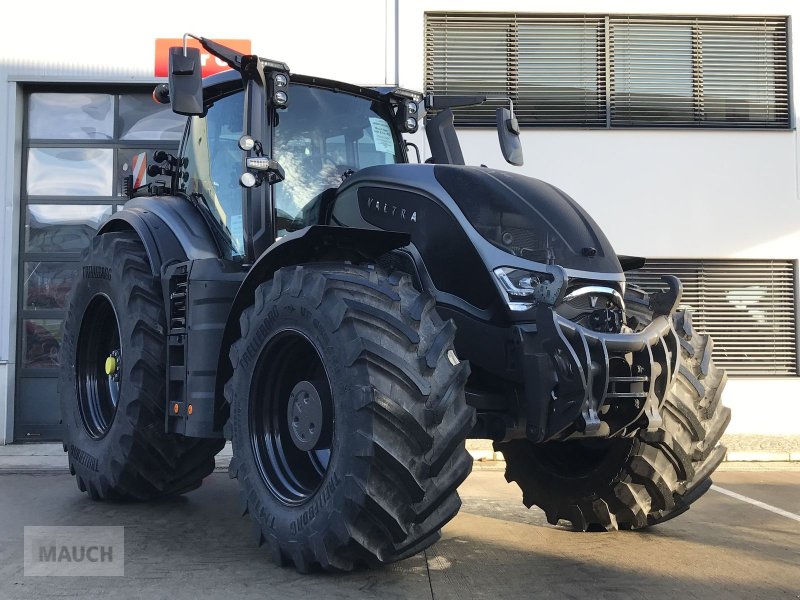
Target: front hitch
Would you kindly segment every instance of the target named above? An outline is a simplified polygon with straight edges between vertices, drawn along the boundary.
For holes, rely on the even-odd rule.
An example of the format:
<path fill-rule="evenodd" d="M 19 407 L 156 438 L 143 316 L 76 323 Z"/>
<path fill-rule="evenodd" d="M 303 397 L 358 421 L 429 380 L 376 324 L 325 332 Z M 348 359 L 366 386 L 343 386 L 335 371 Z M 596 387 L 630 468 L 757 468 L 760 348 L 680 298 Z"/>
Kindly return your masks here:
<path fill-rule="evenodd" d="M 541 442 L 553 439 L 624 436 L 639 428 L 654 430 L 661 425 L 660 409 L 667 389 L 678 369 L 678 339 L 668 314 L 659 314 L 642 331 L 626 333 L 606 333 L 590 330 L 557 314 L 551 306 L 539 305 L 536 325 L 520 325 L 515 328 L 515 339 L 522 349 L 527 416 L 526 435 L 531 441 Z"/>

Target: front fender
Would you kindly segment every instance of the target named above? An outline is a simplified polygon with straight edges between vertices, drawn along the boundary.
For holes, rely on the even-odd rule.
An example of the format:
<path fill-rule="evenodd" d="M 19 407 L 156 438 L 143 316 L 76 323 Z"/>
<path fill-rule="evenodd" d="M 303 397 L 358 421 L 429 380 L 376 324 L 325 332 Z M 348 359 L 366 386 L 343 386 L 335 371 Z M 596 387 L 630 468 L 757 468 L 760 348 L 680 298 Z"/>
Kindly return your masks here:
<path fill-rule="evenodd" d="M 232 305 L 225 327 L 218 360 L 216 397 L 219 406 L 224 406 L 223 387 L 232 374 L 232 368 L 228 357 L 231 345 L 239 338 L 239 316 L 244 309 L 253 304 L 255 291 L 260 284 L 270 279 L 279 268 L 312 262 L 333 261 L 350 261 L 354 263 L 372 262 L 385 253 L 410 244 L 410 234 L 358 228 L 314 225 L 289 233 L 267 249 L 253 265 L 239 289 Z M 227 411 L 218 410 L 220 428 L 227 418 Z"/>

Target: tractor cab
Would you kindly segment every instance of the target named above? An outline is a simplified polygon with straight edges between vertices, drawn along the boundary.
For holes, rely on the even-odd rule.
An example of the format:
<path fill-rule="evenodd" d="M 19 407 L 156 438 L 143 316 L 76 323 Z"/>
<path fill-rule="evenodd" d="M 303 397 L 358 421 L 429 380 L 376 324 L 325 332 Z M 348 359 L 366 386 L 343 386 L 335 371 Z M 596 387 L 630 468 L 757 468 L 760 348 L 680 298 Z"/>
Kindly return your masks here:
<path fill-rule="evenodd" d="M 173 191 L 195 201 L 211 223 L 227 258 L 252 261 L 284 234 L 317 224 L 325 201 L 351 174 L 366 167 L 408 162 L 402 133 L 416 131 L 419 94 L 394 90 L 378 90 L 315 77 L 291 74 L 286 64 L 237 54 L 208 40 L 203 40 L 212 52 L 225 58 L 237 69 L 198 81 L 200 74 L 191 48 L 173 50 L 169 89 L 160 88 L 154 96 L 157 100 L 171 103 L 174 111 L 190 117 L 174 167 L 166 172 L 172 176 Z"/>

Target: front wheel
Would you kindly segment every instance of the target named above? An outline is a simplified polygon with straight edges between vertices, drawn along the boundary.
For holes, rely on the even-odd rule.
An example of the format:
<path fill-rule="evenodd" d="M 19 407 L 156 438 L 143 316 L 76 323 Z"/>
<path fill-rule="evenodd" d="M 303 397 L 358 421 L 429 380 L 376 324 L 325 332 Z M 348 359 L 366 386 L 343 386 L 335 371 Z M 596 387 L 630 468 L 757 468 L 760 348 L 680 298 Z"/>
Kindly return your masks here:
<path fill-rule="evenodd" d="M 496 450 L 502 452 L 506 461 L 506 480 L 519 484 L 526 507 L 536 505 L 543 509 L 551 525 L 565 519 L 577 530 L 637 529 L 662 522 L 679 515 L 708 490 L 711 484 L 710 475 L 725 457 L 725 447 L 718 443 L 730 419 L 730 410 L 719 402 L 727 378 L 724 371 L 716 367 L 711 356 L 712 345 L 707 335 L 700 335 L 692 328 L 690 314 L 682 310 L 673 316 L 675 329 L 681 338 L 681 366 L 667 394 L 661 413 L 663 424 L 656 432 L 641 431 L 635 437 L 627 439 L 604 439 L 534 444 L 525 439 L 495 444 Z"/>
<path fill-rule="evenodd" d="M 224 391 L 231 406 L 230 428 L 234 453 L 230 472 L 241 484 L 243 509 L 255 520 L 258 542 L 267 544 L 277 564 L 293 564 L 301 572 L 317 569 L 349 571 L 357 566 L 389 563 L 413 555 L 438 540 L 440 528 L 456 515 L 461 503 L 456 490 L 473 465 L 464 443 L 474 421 L 474 412 L 465 403 L 464 386 L 469 372 L 468 363 L 458 361 L 453 350 L 454 326 L 438 317 L 432 297 L 416 292 L 406 275 L 389 276 L 374 269 L 335 264 L 317 264 L 282 269 L 255 291 L 255 303 L 240 315 L 241 337 L 229 354 L 235 370 Z"/>

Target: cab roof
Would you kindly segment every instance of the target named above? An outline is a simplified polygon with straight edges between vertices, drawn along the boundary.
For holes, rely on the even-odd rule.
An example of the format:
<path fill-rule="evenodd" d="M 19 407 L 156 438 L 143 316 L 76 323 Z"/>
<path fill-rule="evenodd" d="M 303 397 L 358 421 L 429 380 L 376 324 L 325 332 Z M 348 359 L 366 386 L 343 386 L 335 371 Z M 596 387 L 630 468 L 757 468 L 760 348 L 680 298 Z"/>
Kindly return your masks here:
<path fill-rule="evenodd" d="M 389 97 L 394 95 L 395 88 L 379 88 L 365 87 L 339 81 L 318 77 L 299 74 L 289 74 L 290 82 L 292 82 L 339 91 L 380 101 L 386 101 Z M 213 101 L 232 92 L 242 88 L 242 81 L 241 74 L 234 70 L 228 70 L 203 78 L 204 101 Z"/>

